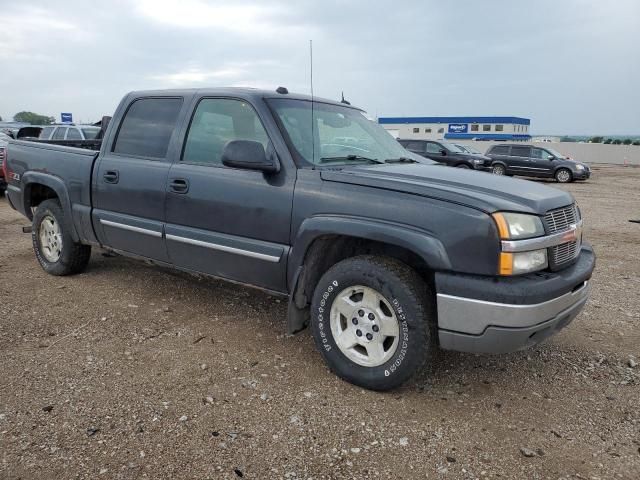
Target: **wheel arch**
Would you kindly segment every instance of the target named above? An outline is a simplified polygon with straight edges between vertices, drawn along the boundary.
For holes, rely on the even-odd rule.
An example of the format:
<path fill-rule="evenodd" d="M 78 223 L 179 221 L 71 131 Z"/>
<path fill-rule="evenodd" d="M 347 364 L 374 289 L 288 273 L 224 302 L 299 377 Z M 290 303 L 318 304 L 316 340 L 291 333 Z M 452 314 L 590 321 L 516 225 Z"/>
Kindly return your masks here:
<path fill-rule="evenodd" d="M 433 271 L 451 268 L 449 259 L 442 243 L 436 238 L 423 231 L 410 227 L 385 221 L 351 217 L 325 216 L 305 220 L 299 230 L 288 263 L 288 283 L 290 295 L 288 318 L 288 330 L 291 334 L 304 328 L 307 316 L 302 313 L 308 309 L 315 287 L 322 276 L 329 268 L 344 259 L 358 255 L 369 254 L 393 257 L 413 267 L 428 283 L 433 284 Z"/>
<path fill-rule="evenodd" d="M 78 241 L 79 237 L 77 232 L 73 223 L 71 205 L 65 184 L 60 178 L 47 174 L 39 172 L 28 172 L 23 175 L 23 192 L 24 212 L 30 220 L 33 220 L 33 215 L 32 208 L 36 207 L 45 200 L 52 199 L 56 199 L 60 202 L 64 215 L 64 219 L 65 227 L 68 228 L 74 241 Z"/>

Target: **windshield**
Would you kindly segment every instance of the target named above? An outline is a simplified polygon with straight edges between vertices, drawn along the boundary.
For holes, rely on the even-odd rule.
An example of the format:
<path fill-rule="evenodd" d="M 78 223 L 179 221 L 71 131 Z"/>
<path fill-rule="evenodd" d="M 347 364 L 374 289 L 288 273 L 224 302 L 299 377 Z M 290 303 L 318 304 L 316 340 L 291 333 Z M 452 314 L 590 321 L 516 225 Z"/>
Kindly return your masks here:
<path fill-rule="evenodd" d="M 359 110 L 349 107 L 317 102 L 313 102 L 313 120 L 312 116 L 312 102 L 305 100 L 283 99 L 272 99 L 267 101 L 272 106 L 298 155 L 305 161 L 314 165 L 324 164 L 339 165 L 370 163 L 381 163 L 387 160 L 396 160 L 402 158 L 412 159 L 421 163 L 433 163 L 404 149 L 390 134 L 377 124 L 370 120 Z"/>
<path fill-rule="evenodd" d="M 87 140 L 91 140 L 95 139 L 98 134 L 100 130 L 100 128 L 94 127 L 83 127 L 82 130 L 84 134 L 85 139 Z"/>
<path fill-rule="evenodd" d="M 445 142 L 440 142 L 441 145 L 445 148 L 454 153 L 465 153 L 464 150 L 453 144 Z"/>
<path fill-rule="evenodd" d="M 482 153 L 472 147 L 465 145 L 455 144 L 455 146 L 459 148 L 464 152 L 472 154 L 480 154 Z"/>
<path fill-rule="evenodd" d="M 550 148 L 546 148 L 545 146 L 545 150 L 557 158 L 562 158 L 560 159 L 566 158 L 566 155 L 560 153 Z"/>

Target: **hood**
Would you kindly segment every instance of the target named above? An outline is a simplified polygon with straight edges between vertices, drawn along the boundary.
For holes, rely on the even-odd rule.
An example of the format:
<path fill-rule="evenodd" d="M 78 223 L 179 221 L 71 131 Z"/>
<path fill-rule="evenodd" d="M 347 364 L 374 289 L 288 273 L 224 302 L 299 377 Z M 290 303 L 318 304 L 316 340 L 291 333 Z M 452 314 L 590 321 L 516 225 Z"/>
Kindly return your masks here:
<path fill-rule="evenodd" d="M 321 178 L 326 181 L 346 183 L 403 192 L 460 204 L 490 213 L 497 211 L 513 211 L 542 215 L 550 210 L 571 204 L 574 200 L 569 193 L 536 182 L 495 175 L 488 173 L 471 170 L 419 164 L 388 164 L 390 165 L 357 166 L 349 167 L 339 170 L 321 170 Z"/>

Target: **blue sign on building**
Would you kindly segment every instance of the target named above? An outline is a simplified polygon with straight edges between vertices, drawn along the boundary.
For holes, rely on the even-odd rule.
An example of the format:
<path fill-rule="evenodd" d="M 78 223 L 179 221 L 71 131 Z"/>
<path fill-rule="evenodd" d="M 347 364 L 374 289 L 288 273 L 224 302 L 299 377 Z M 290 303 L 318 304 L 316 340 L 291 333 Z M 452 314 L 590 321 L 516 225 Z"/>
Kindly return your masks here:
<path fill-rule="evenodd" d="M 467 133 L 468 131 L 468 124 L 449 124 L 448 129 L 448 133 Z"/>
<path fill-rule="evenodd" d="M 61 122 L 64 123 L 71 123 L 73 122 L 72 117 L 72 113 L 61 113 Z"/>

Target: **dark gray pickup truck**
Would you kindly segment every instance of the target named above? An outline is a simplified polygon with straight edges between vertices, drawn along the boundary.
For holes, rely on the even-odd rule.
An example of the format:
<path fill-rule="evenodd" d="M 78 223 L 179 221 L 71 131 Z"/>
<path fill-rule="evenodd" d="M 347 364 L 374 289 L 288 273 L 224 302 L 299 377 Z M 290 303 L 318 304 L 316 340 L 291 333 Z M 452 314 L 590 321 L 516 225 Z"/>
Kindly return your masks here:
<path fill-rule="evenodd" d="M 183 270 L 227 279 L 289 297 L 288 332 L 296 332 L 309 324 L 318 347 L 330 368 L 340 377 L 366 388 L 381 390 L 396 387 L 420 370 L 436 348 L 483 353 L 509 352 L 534 345 L 569 324 L 586 303 L 595 259 L 591 247 L 582 241 L 582 218 L 571 194 L 536 183 L 422 163 L 355 107 L 332 101 L 291 94 L 281 87 L 277 92 L 243 89 L 174 90 L 133 92 L 124 97 L 107 129 L 99 151 L 24 141 L 10 142 L 6 167 L 9 204 L 32 220 L 32 240 L 39 264 L 52 275 L 80 273 L 87 266 L 92 246 Z"/>

